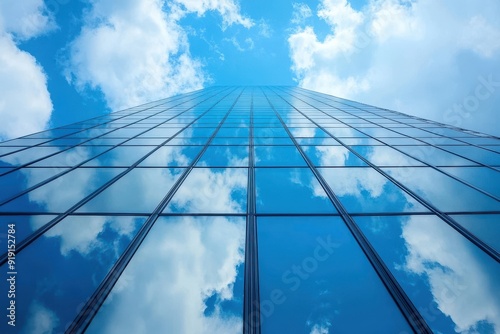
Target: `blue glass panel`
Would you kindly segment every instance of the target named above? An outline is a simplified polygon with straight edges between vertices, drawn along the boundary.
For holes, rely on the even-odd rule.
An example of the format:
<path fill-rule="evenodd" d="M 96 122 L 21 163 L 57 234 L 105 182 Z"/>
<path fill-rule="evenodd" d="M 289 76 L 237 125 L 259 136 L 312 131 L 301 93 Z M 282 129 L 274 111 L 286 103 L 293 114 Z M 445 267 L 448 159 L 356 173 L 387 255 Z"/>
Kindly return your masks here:
<path fill-rule="evenodd" d="M 305 153 L 315 166 L 367 166 L 364 162 L 343 146 L 303 146 Z"/>
<path fill-rule="evenodd" d="M 0 233 L 0 253 L 7 251 L 7 237 L 8 224 L 14 224 L 15 235 L 16 244 L 18 244 L 28 236 L 37 228 L 44 225 L 57 216 L 51 215 L 46 215 L 30 216 L 26 215 L 6 216 L 0 215 L 0 228 L 2 229 Z"/>
<path fill-rule="evenodd" d="M 255 137 L 288 137 L 288 135 L 284 128 L 280 127 L 268 127 L 264 128 L 254 128 L 253 135 Z"/>
<path fill-rule="evenodd" d="M 367 137 L 366 134 L 362 133 L 361 132 L 350 127 L 346 127 L 342 128 L 337 127 L 335 128 L 325 128 L 325 130 L 333 136 L 342 138 L 343 137 L 351 137 L 362 138 Z"/>
<path fill-rule="evenodd" d="M 500 310 L 500 265 L 445 223 L 435 216 L 405 216 L 403 217 L 355 217 L 356 221 L 433 331 L 437 333 L 496 333 L 500 325 L 500 319 L 497 315 Z"/>
<path fill-rule="evenodd" d="M 465 166 L 478 165 L 472 161 L 458 156 L 452 153 L 447 152 L 440 149 L 436 147 L 427 145 L 428 146 L 394 146 L 398 149 L 433 166 L 444 166 L 465 165 Z"/>
<path fill-rule="evenodd" d="M 442 170 L 467 182 L 491 194 L 500 198 L 500 172 L 494 170 L 489 168 L 483 167 L 452 167 L 448 168 L 439 168 Z"/>
<path fill-rule="evenodd" d="M 164 168 L 137 168 L 127 173 L 97 196 L 77 210 L 77 212 L 107 212 L 147 213 L 151 213 L 166 195 L 182 173 L 184 169 Z"/>
<path fill-rule="evenodd" d="M 479 238 L 484 242 L 494 248 L 498 252 L 500 252 L 500 214 L 484 214 L 482 215 L 452 215 L 451 217 Z"/>
<path fill-rule="evenodd" d="M 15 268 L 16 272 L 16 332 L 22 333 L 62 333 L 76 316 L 84 302 L 90 297 L 143 222 L 144 218 L 126 217 L 101 217 L 97 216 L 79 217 L 70 216 L 48 231 L 27 248 L 16 254 Z M 12 333 L 12 327 L 8 326 L 6 321 L 0 321 L 0 333 Z M 2 291 L 9 291 L 6 279 L 1 279 L 0 284 Z M 0 296 L 1 305 L 8 305 L 7 292 Z M 4 275 L 9 271 L 5 263 L 0 269 Z"/>
<path fill-rule="evenodd" d="M 156 146 L 162 144 L 167 139 L 163 138 L 135 138 L 133 139 L 132 139 L 123 143 L 122 145 L 148 145 Z"/>
<path fill-rule="evenodd" d="M 31 167 L 35 166 L 40 167 L 65 166 L 72 167 L 101 153 L 111 148 L 108 146 L 78 146 L 62 152 L 50 157 L 29 165 Z"/>
<path fill-rule="evenodd" d="M 386 172 L 414 192 L 442 211 L 457 212 L 462 212 L 469 211 L 474 212 L 481 211 L 500 210 L 500 202 L 497 201 L 434 169 L 425 167 L 417 168 L 409 168 L 383 168 Z"/>
<path fill-rule="evenodd" d="M 378 166 L 420 166 L 424 164 L 388 146 L 353 146 L 352 148 L 363 157 L 368 160 L 372 163 Z"/>
<path fill-rule="evenodd" d="M 15 151 L 19 151 L 20 150 L 25 149 L 25 147 L 15 146 L 5 146 L 1 147 L 0 145 L 0 155 L 5 155 L 9 153 L 11 153 Z"/>
<path fill-rule="evenodd" d="M 412 331 L 356 242 L 339 217 L 263 217 L 258 219 L 259 267 L 262 333 L 273 333 L 408 333 Z"/>
<path fill-rule="evenodd" d="M 43 181 L 68 169 L 69 168 L 22 168 L 0 177 L 0 202 L 9 198 L 14 195 L 19 193 Z"/>
<path fill-rule="evenodd" d="M 258 146 L 254 148 L 255 152 L 255 166 L 306 166 L 306 163 L 295 146 Z"/>
<path fill-rule="evenodd" d="M 293 141 L 289 138 L 279 137 L 255 137 L 257 138 L 253 138 L 254 142 L 254 145 L 293 145 Z"/>
<path fill-rule="evenodd" d="M 336 145 L 340 145 L 338 141 L 337 141 L 333 138 L 296 138 L 297 143 L 300 145 Z"/>
<path fill-rule="evenodd" d="M 482 148 L 471 146 L 447 146 L 442 148 L 443 149 L 462 155 L 483 164 L 489 165 L 500 166 L 500 154 L 498 153 L 482 149 Z"/>
<path fill-rule="evenodd" d="M 82 166 L 87 166 L 91 167 L 98 166 L 120 166 L 126 167 L 130 166 L 135 163 L 140 159 L 150 152 L 154 150 L 154 147 L 148 146 L 119 146 L 86 163 Z"/>
<path fill-rule="evenodd" d="M 249 144 L 249 140 L 248 138 L 238 137 L 232 137 L 234 138 L 228 137 L 214 137 L 210 144 L 213 145 L 247 145 Z"/>
<path fill-rule="evenodd" d="M 28 163 L 30 162 L 49 155 L 60 151 L 56 148 L 52 147 L 43 147 L 32 147 L 18 152 L 14 152 L 10 154 L 0 157 L 0 161 L 10 165 L 17 166 Z"/>
<path fill-rule="evenodd" d="M 164 212 L 185 213 L 245 213 L 247 200 L 247 180 L 248 172 L 246 168 L 196 168 L 191 171 L 171 200 Z"/>
<path fill-rule="evenodd" d="M 162 217 L 157 221 L 92 322 L 85 333 L 106 333 L 110 332 L 125 333 L 241 333 L 242 329 L 245 222 L 243 218 L 217 217 L 189 217 L 167 218 Z"/>
<path fill-rule="evenodd" d="M 183 128 L 166 128 L 158 127 L 143 133 L 139 136 L 137 138 L 148 138 L 154 137 L 152 138 L 158 137 L 166 139 L 167 138 L 175 135 Z"/>
<path fill-rule="evenodd" d="M 319 171 L 335 194 L 342 203 L 348 212 L 353 213 L 382 212 L 427 212 L 427 210 L 413 198 L 375 170 L 371 168 L 320 168 Z"/>
<path fill-rule="evenodd" d="M 211 167 L 215 166 L 242 167 L 248 166 L 248 146 L 209 146 L 197 164 L 197 166 L 201 167 L 206 166 Z"/>
<path fill-rule="evenodd" d="M 258 168 L 255 170 L 256 178 L 256 192 L 257 196 L 256 203 L 258 213 L 336 213 L 336 210 L 310 169 L 306 168 Z"/>
<path fill-rule="evenodd" d="M 389 137 L 385 138 L 380 138 L 379 140 L 384 143 L 388 145 L 420 145 L 424 144 L 420 141 L 412 138 L 392 138 Z"/>
<path fill-rule="evenodd" d="M 340 141 L 345 145 L 351 146 L 358 145 L 381 145 L 383 144 L 379 141 L 371 138 L 340 138 Z"/>
<path fill-rule="evenodd" d="M 242 137 L 246 138 L 249 137 L 249 128 L 247 127 L 221 127 L 217 133 L 217 137 Z"/>
<path fill-rule="evenodd" d="M 194 159 L 196 157 L 203 147 L 201 146 L 163 146 L 158 149 L 139 164 L 138 166 L 169 167 L 185 167 L 189 166 Z"/>
<path fill-rule="evenodd" d="M 0 212 L 64 212 L 111 179 L 124 170 L 123 169 L 115 168 L 79 168 L 68 173 L 5 204 L 0 207 Z"/>

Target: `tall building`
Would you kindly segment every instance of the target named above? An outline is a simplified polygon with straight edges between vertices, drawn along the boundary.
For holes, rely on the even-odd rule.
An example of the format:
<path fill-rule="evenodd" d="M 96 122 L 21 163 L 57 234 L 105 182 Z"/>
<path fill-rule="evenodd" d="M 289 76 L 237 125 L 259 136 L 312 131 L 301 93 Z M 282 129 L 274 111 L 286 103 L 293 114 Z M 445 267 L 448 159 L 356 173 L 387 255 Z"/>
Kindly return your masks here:
<path fill-rule="evenodd" d="M 298 333 L 500 333 L 500 139 L 352 101 L 293 87 L 212 87 L 0 143 L 1 303 L 0 333 Z"/>

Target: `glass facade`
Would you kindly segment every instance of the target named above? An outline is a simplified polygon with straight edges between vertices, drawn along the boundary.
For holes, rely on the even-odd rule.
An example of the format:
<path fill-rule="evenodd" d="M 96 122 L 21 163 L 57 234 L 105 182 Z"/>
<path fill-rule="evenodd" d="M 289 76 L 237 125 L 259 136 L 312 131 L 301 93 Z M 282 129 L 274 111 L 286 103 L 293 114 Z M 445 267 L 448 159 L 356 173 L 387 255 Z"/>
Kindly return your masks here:
<path fill-rule="evenodd" d="M 348 100 L 293 87 L 212 87 L 0 143 L 0 200 L 1 308 L 4 312 L 0 333 L 314 333 L 500 333 L 500 139 Z"/>

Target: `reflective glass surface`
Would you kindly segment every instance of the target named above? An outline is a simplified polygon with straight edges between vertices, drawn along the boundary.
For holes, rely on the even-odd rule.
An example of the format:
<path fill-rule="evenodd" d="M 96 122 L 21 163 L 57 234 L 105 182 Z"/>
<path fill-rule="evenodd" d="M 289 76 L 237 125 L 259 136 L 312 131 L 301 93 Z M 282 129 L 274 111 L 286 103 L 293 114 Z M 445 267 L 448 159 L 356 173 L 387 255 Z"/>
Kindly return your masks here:
<path fill-rule="evenodd" d="M 398 216 L 394 217 L 356 217 L 356 221 L 369 239 L 434 332 L 439 333 L 495 333 L 500 325 L 500 319 L 497 315 L 500 308 L 500 267 L 497 262 L 484 253 L 445 223 L 435 216 Z"/>
<path fill-rule="evenodd" d="M 156 223 L 141 247 L 127 267 L 89 327 L 86 333 L 240 333 L 242 329 L 243 276 L 244 268 L 245 220 L 241 218 L 211 217 L 186 217 L 160 218 Z"/>
<path fill-rule="evenodd" d="M 0 308 L 4 310 L 0 333 L 200 333 L 418 333 L 426 326 L 433 333 L 500 333 L 500 255 L 500 139 L 297 87 L 249 87 L 211 87 L 96 117 L 91 119 L 0 143 L 0 277 Z M 400 311 L 415 307 L 416 313 L 405 318 Z M 9 324 L 15 312 L 16 328 Z"/>
<path fill-rule="evenodd" d="M 411 332 L 408 325 L 382 283 L 342 221 L 339 217 L 275 217 L 267 217 L 258 219 L 260 294 L 262 313 L 262 333 L 390 333 Z"/>
<path fill-rule="evenodd" d="M 386 212 L 409 212 L 416 211 L 423 212 L 428 211 L 424 207 L 408 194 L 403 191 L 393 183 L 375 170 L 370 168 L 320 168 L 320 172 L 330 187 L 349 213 Z"/>
<path fill-rule="evenodd" d="M 164 212 L 181 213 L 242 213 L 246 212 L 247 191 L 247 175 L 248 173 L 246 168 L 196 168 L 191 171 L 184 182 L 176 192 Z"/>
<path fill-rule="evenodd" d="M 16 309 L 16 328 L 21 333 L 62 333 L 80 310 L 82 302 L 89 298 L 140 227 L 144 219 L 131 217 L 113 217 L 91 216 L 84 217 L 70 216 L 48 231 L 28 248 L 17 254 L 15 267 L 17 272 L 15 284 L 17 288 L 15 293 Z M 6 321 L 0 321 L 0 333 L 12 333 L 11 328 Z M 0 285 L 3 291 L 9 291 L 8 281 L 2 279 Z M 9 303 L 7 292 L 0 297 L 3 306 Z M 4 273 L 9 272 L 6 262 L 0 269 Z M 39 226 L 43 221 L 32 220 L 32 226 Z"/>
<path fill-rule="evenodd" d="M 301 168 L 259 168 L 255 170 L 256 178 L 256 204 L 258 213 L 335 213 L 336 211 L 326 194 L 317 180 L 309 169 Z"/>

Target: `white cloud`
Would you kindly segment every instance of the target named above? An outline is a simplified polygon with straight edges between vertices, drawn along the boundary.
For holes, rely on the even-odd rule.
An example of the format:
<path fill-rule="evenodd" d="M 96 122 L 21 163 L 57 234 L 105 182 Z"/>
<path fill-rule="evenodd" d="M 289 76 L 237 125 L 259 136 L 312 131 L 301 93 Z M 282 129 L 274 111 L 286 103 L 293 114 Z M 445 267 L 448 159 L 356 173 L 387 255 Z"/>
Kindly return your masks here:
<path fill-rule="evenodd" d="M 223 312 L 220 302 L 242 297 L 234 295 L 233 290 L 238 267 L 243 261 L 244 238 L 245 228 L 244 219 L 239 218 L 235 219 L 220 217 L 182 217 L 169 219 L 161 218 L 157 222 L 134 258 L 120 278 L 115 288 L 102 307 L 87 331 L 91 333 L 121 333 L 125 332 L 144 333 L 170 332 L 175 333 L 241 333 L 241 317 Z M 207 298 L 217 295 L 213 313 L 205 314 Z M 130 313 L 130 305 L 135 305 L 134 312 Z"/>
<path fill-rule="evenodd" d="M 67 79 L 73 83 L 81 90 L 86 88 L 99 89 L 103 92 L 107 103 L 113 110 L 201 88 L 210 79 L 204 71 L 202 62 L 192 57 L 189 51 L 189 44 L 187 33 L 178 21 L 187 14 L 194 13 L 201 15 L 208 11 L 218 11 L 222 17 L 223 28 L 232 24 L 239 24 L 249 28 L 252 24 L 251 20 L 239 14 L 239 8 L 233 0 L 205 1 L 194 1 L 180 0 L 169 2 L 158 0 L 149 0 L 117 2 L 109 0 L 97 0 L 92 2 L 92 8 L 85 16 L 85 23 L 79 36 L 70 44 L 66 70 Z"/>
<path fill-rule="evenodd" d="M 292 4 L 293 8 L 292 17 L 291 22 L 294 24 L 300 24 L 304 23 L 306 19 L 312 16 L 312 11 L 310 7 L 306 4 L 302 3 L 294 3 Z"/>
<path fill-rule="evenodd" d="M 222 16 L 223 22 L 223 29 L 224 29 L 233 24 L 239 24 L 247 28 L 251 28 L 254 24 L 251 19 L 241 15 L 238 3 L 233 0 L 174 0 L 174 3 L 181 5 L 181 8 L 186 12 L 184 14 L 193 12 L 200 16 L 204 15 L 208 11 L 216 11 Z"/>
<path fill-rule="evenodd" d="M 8 32 L 14 35 L 16 39 L 25 40 L 41 35 L 55 28 L 56 25 L 52 16 L 47 9 L 43 0 L 27 0 L 23 1 L 7 0 L 0 1 L 0 31 Z"/>
<path fill-rule="evenodd" d="M 30 333 L 49 334 L 53 333 L 53 330 L 57 327 L 59 323 L 59 319 L 55 313 L 55 312 L 47 308 L 35 300 L 31 304 L 29 310 L 28 320 L 25 327 L 21 331 L 21 333 Z"/>
<path fill-rule="evenodd" d="M 0 140 L 8 139 L 43 130 L 47 126 L 52 110 L 52 104 L 47 87 L 47 78 L 42 68 L 33 56 L 26 52 L 19 49 L 15 42 L 26 40 L 43 34 L 53 29 L 55 25 L 41 0 L 13 1 L 0 1 L 0 65 L 0 89 L 1 93 L 0 100 Z"/>
<path fill-rule="evenodd" d="M 439 309 L 455 323 L 455 331 L 462 333 L 476 333 L 478 323 L 484 321 L 493 325 L 495 334 L 500 330 L 500 301 L 497 287 L 498 282 L 490 280 L 494 277 L 499 277 L 496 263 L 487 264 L 492 260 L 459 234 L 454 231 L 446 224 L 434 217 L 418 216 L 412 216 L 403 226 L 402 237 L 405 241 L 408 252 L 405 260 L 404 269 L 408 271 L 425 277 L 428 281 L 432 295 Z"/>
<path fill-rule="evenodd" d="M 428 0 L 405 1 L 391 0 L 372 0 L 360 10 L 354 10 L 346 0 L 322 0 L 315 14 L 327 23 L 330 29 L 324 38 L 320 38 L 318 29 L 309 25 L 298 24 L 288 38 L 292 68 L 296 79 L 302 87 L 385 107 L 446 123 L 496 134 L 498 129 L 492 119 L 499 119 L 496 113 L 500 100 L 500 69 L 497 65 L 500 57 L 500 22 L 497 18 L 500 13 L 500 3 L 493 0 L 482 0 L 473 4 L 465 0 L 455 1 L 450 0 L 437 2 Z M 498 84 L 484 85 L 483 80 L 488 79 Z M 477 95 L 478 89 L 485 94 Z"/>

